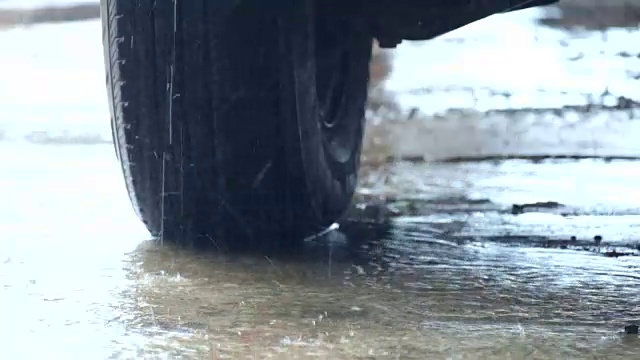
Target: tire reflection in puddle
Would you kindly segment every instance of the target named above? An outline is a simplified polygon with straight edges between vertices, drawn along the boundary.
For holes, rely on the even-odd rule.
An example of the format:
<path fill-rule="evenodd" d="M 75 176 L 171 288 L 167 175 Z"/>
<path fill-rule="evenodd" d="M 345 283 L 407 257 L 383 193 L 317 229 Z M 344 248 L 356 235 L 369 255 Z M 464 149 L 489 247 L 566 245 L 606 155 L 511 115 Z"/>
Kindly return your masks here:
<path fill-rule="evenodd" d="M 145 243 L 132 255 L 131 272 L 137 286 L 124 294 L 131 305 L 130 329 L 152 335 L 146 353 L 173 351 L 182 355 L 207 353 L 212 356 L 236 358 L 247 356 L 358 358 L 506 358 L 582 358 L 589 356 L 613 358 L 637 356 L 640 345 L 637 335 L 623 335 L 624 327 L 640 320 L 639 276 L 640 258 L 634 255 L 612 258 L 592 249 L 591 238 L 595 229 L 606 235 L 599 247 L 614 246 L 632 251 L 638 218 L 621 200 L 607 216 L 590 215 L 581 202 L 559 201 L 573 207 L 577 215 L 559 214 L 558 207 L 525 214 L 513 214 L 506 200 L 509 191 L 529 198 L 516 179 L 496 196 L 492 189 L 507 176 L 526 176 L 534 169 L 539 176 L 561 173 L 552 168 L 580 165 L 552 164 L 521 165 L 517 172 L 509 163 L 499 170 L 482 165 L 485 170 L 465 170 L 475 176 L 474 185 L 448 192 L 444 190 L 414 206 L 413 216 L 395 215 L 390 211 L 370 217 L 354 211 L 338 230 L 309 242 L 296 254 L 268 257 L 198 253 Z M 574 247 L 545 246 L 566 237 L 570 233 L 580 234 Z M 554 200 L 545 198 L 544 186 L 530 185 L 543 201 Z M 431 174 L 442 182 L 444 170 L 431 167 Z M 615 176 L 615 166 L 601 164 L 609 170 L 595 172 Z M 620 169 L 630 173 L 637 164 L 630 163 Z M 619 208 L 626 208 L 624 216 L 610 216 Z M 561 176 L 547 182 L 567 181 Z"/>

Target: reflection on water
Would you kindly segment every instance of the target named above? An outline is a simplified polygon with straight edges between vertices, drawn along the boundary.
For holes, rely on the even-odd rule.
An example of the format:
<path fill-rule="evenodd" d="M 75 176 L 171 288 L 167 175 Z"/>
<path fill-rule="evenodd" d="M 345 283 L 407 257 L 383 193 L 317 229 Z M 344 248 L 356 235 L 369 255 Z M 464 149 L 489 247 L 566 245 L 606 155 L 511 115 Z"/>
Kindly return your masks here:
<path fill-rule="evenodd" d="M 438 238 L 437 234 L 396 225 L 356 225 L 310 244 L 301 254 L 292 258 L 244 258 L 210 254 L 204 255 L 145 243 L 137 251 L 130 269 L 136 274 L 136 287 L 124 295 L 136 298 L 132 322 L 139 331 L 155 335 L 157 347 L 146 351 L 212 351 L 216 356 L 234 358 L 259 355 L 344 358 L 549 358 L 582 358 L 587 354 L 610 357 L 637 355 L 640 340 L 620 334 L 625 324 L 637 320 L 640 315 L 640 299 L 636 296 L 640 277 L 634 273 L 640 264 L 632 258 L 618 261 L 585 253 L 503 246 L 484 243 L 455 244 Z M 364 240 L 355 245 L 350 239 Z"/>
<path fill-rule="evenodd" d="M 625 325 L 640 321 L 640 258 L 635 251 L 639 213 L 633 182 L 640 170 L 639 162 L 570 161 L 437 164 L 396 164 L 365 176 L 361 193 L 363 200 L 386 197 L 387 210 L 373 213 L 355 211 L 339 230 L 308 242 L 298 253 L 273 257 L 221 255 L 211 251 L 198 253 L 142 241 L 147 235 L 131 211 L 111 146 L 37 146 L 6 143 L 0 147 L 0 161 L 9 176 L 0 177 L 5 206 L 0 207 L 0 358 L 128 359 L 133 358 L 307 358 L 358 359 L 412 358 L 416 359 L 635 358 L 640 347 L 640 338 L 621 334 Z M 512 204 L 555 200 L 564 206 L 512 215 Z M 576 234 L 578 247 L 548 247 L 541 240 L 560 241 Z M 596 233 L 605 237 L 596 251 L 583 251 Z M 617 258 L 602 256 L 611 245 L 631 253 Z"/>
<path fill-rule="evenodd" d="M 564 240 L 576 235 L 579 245 L 590 244 L 595 235 L 603 236 L 608 244 L 623 245 L 634 248 L 640 243 L 640 191 L 635 181 L 640 175 L 640 161 L 624 161 L 584 160 L 579 161 L 557 160 L 536 161 L 510 160 L 460 163 L 418 164 L 405 162 L 392 164 L 366 173 L 362 180 L 361 196 L 365 199 L 383 199 L 389 211 L 399 213 L 406 222 L 424 226 L 436 226 L 449 235 L 471 239 L 479 237 L 494 241 L 506 236 L 512 242 L 516 237 Z M 514 206 L 552 204 L 554 206 L 526 207 L 514 215 Z"/>
<path fill-rule="evenodd" d="M 444 359 L 528 359 L 639 358 L 640 337 L 621 333 L 626 325 L 640 322 L 640 194 L 636 180 L 640 174 L 640 161 L 492 161 L 440 164 L 393 163 L 365 171 L 359 196 L 361 200 L 339 230 L 308 242 L 298 253 L 273 257 L 230 255 L 173 248 L 146 241 L 148 235 L 132 211 L 111 145 L 95 145 L 110 136 L 103 82 L 99 24 L 94 21 L 81 24 L 20 29 L 4 34 L 5 59 L 15 71 L 8 73 L 8 90 L 0 146 L 2 203 L 0 217 L 0 359 L 209 359 L 213 358 Z M 637 109 L 596 107 L 555 109 L 584 95 L 564 92 L 558 85 L 590 89 L 614 81 L 631 93 L 638 87 L 620 78 L 626 69 L 636 69 L 633 57 L 607 56 L 588 39 L 573 39 L 559 50 L 555 36 L 538 42 L 538 30 L 515 35 L 536 41 L 517 41 L 525 58 L 508 64 L 517 76 L 481 71 L 470 77 L 456 65 L 469 65 L 453 42 L 433 42 L 430 49 L 404 46 L 404 55 L 429 49 L 430 56 L 400 56 L 398 69 L 407 76 L 405 99 L 426 111 L 449 110 L 442 114 L 403 113 L 385 91 L 372 91 L 370 120 L 363 154 L 369 163 L 391 157 L 437 160 L 474 155 L 551 154 L 638 155 Z M 494 23 L 501 31 L 478 33 L 466 45 L 466 54 L 485 54 L 492 64 L 515 58 L 498 50 L 515 39 L 510 32 L 502 42 L 504 24 Z M 531 82 L 522 81 L 522 63 L 550 59 L 545 78 L 552 87 L 531 93 Z M 546 104 L 554 108 L 477 112 L 478 108 L 502 108 Z M 415 74 L 427 77 L 432 88 L 417 90 Z M 620 49 L 628 49 L 630 34 L 615 33 Z M 566 66 L 562 59 L 585 51 L 585 59 Z M 513 96 L 495 92 L 526 84 L 526 88 Z M 389 69 L 372 68 L 378 83 Z M 612 74 L 602 61 L 621 65 Z M 469 96 L 466 86 L 473 77 L 477 80 Z M 65 42 L 87 51 L 69 52 Z M 518 20 L 514 30 L 531 24 Z M 597 234 L 605 239 L 597 244 L 592 240 Z"/>

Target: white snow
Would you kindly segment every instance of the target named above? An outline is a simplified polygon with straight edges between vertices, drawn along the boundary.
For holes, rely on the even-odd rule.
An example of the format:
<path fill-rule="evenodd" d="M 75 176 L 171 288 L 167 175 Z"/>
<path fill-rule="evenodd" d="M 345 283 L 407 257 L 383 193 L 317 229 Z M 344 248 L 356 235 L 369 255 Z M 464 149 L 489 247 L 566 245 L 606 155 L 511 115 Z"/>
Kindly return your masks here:
<path fill-rule="evenodd" d="M 622 51 L 634 51 L 627 45 L 640 38 L 640 33 L 617 29 L 601 33 L 584 32 L 572 34 L 535 25 L 535 19 L 541 15 L 541 10 L 531 9 L 510 14 L 493 16 L 428 42 L 405 42 L 394 52 L 394 71 L 386 85 L 404 110 L 417 106 L 424 114 L 443 114 L 447 121 L 434 123 L 429 116 L 420 123 L 397 125 L 382 138 L 392 153 L 408 155 L 425 154 L 429 158 L 438 158 L 450 154 L 495 153 L 504 141 L 510 141 L 508 152 L 525 151 L 518 143 L 525 137 L 528 149 L 555 147 L 562 152 L 571 147 L 593 152 L 592 145 L 599 151 L 612 145 L 614 154 L 640 153 L 635 141 L 640 133 L 640 129 L 627 113 L 594 115 L 568 114 L 588 119 L 589 128 L 586 132 L 571 119 L 542 115 L 520 114 L 526 121 L 510 120 L 503 116 L 496 120 L 487 120 L 481 112 L 488 109 L 521 107 L 544 108 L 586 103 L 589 98 L 609 104 L 620 95 L 640 100 L 640 81 L 629 80 L 628 72 L 640 71 L 640 58 L 615 56 Z M 7 49 L 0 57 L 0 65 L 4 70 L 0 92 L 0 134 L 5 140 L 51 142 L 84 142 L 109 141 L 111 135 L 106 95 L 102 48 L 101 26 L 98 20 L 63 24 L 49 24 L 15 28 L 0 32 L 0 48 Z M 607 89 L 614 95 L 601 99 L 600 94 Z M 449 108 L 468 109 L 447 114 Z M 530 136 L 521 136 L 530 126 Z M 570 60 L 579 55 L 583 58 L 577 61 Z M 392 114 L 401 118 L 404 114 Z"/>
<path fill-rule="evenodd" d="M 34 9 L 46 7 L 57 7 L 84 4 L 98 3 L 98 0 L 0 0 L 0 9 Z"/>
<path fill-rule="evenodd" d="M 52 137 L 57 136 L 71 140 L 88 136 L 110 139 L 110 129 L 103 60 L 101 28 L 98 20 L 62 24 L 49 24 L 16 28 L 0 32 L 0 48 L 5 49 L 0 57 L 0 66 L 3 70 L 0 88 L 0 131 L 7 140 L 22 140 L 25 136 L 32 135 L 43 137 Z"/>
<path fill-rule="evenodd" d="M 388 89 L 398 94 L 399 103 L 407 107 L 417 107 L 428 113 L 443 111 L 450 108 L 471 108 L 482 110 L 499 108 L 558 107 L 565 105 L 586 103 L 589 97 L 598 98 L 607 89 L 615 96 L 626 96 L 640 101 L 640 82 L 629 80 L 629 73 L 640 73 L 640 56 L 624 58 L 615 55 L 624 51 L 637 51 L 631 44 L 640 42 L 640 31 L 630 31 L 622 29 L 611 29 L 604 32 L 588 32 L 570 33 L 536 25 L 536 20 L 542 16 L 543 9 L 534 8 L 507 14 L 496 15 L 469 25 L 428 42 L 403 42 L 395 52 L 394 72 L 387 85 Z M 510 93 L 511 97 L 500 96 L 495 93 Z"/>

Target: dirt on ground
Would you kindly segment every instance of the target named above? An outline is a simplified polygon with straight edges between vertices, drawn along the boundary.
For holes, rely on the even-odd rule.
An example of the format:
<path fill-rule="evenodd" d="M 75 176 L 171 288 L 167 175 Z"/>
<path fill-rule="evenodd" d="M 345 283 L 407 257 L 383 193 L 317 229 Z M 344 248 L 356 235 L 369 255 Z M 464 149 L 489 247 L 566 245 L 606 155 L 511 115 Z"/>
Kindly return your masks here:
<path fill-rule="evenodd" d="M 561 0 L 557 6 L 549 7 L 549 17 L 541 21 L 542 24 L 549 26 L 566 29 L 577 29 L 581 28 L 591 30 L 601 30 L 612 27 L 633 28 L 637 28 L 640 24 L 640 0 Z"/>
<path fill-rule="evenodd" d="M 78 21 L 90 19 L 99 18 L 100 14 L 100 9 L 99 4 L 81 4 L 67 7 L 46 7 L 38 9 L 4 9 L 0 10 L 0 27 L 7 27 L 21 25 L 30 25 L 44 23 Z"/>

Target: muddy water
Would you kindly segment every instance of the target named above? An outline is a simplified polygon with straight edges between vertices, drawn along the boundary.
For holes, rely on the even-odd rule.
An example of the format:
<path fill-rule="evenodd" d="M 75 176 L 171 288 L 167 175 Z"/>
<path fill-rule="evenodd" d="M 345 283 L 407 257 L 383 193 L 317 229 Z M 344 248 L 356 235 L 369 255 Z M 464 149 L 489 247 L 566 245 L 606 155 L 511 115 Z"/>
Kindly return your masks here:
<path fill-rule="evenodd" d="M 144 241 L 147 236 L 133 215 L 123 190 L 117 164 L 110 145 L 39 146 L 4 142 L 0 151 L 3 168 L 3 203 L 0 220 L 0 354 L 6 358 L 105 359 L 110 358 L 298 358 L 531 359 L 634 358 L 639 356 L 640 337 L 622 334 L 624 326 L 640 321 L 640 259 L 637 255 L 640 194 L 632 182 L 640 173 L 640 163 L 627 161 L 514 161 L 421 165 L 402 163 L 365 175 L 361 195 L 369 203 L 386 196 L 385 208 L 372 212 L 362 205 L 339 230 L 308 242 L 300 253 L 271 258 L 196 253 Z M 546 201 L 562 203 L 512 214 L 512 205 Z M 595 234 L 605 237 L 599 247 L 592 242 Z M 626 256 L 611 257 L 612 248 Z M 377 178 L 392 175 L 385 183 Z M 566 242 L 572 234 L 577 241 Z"/>

